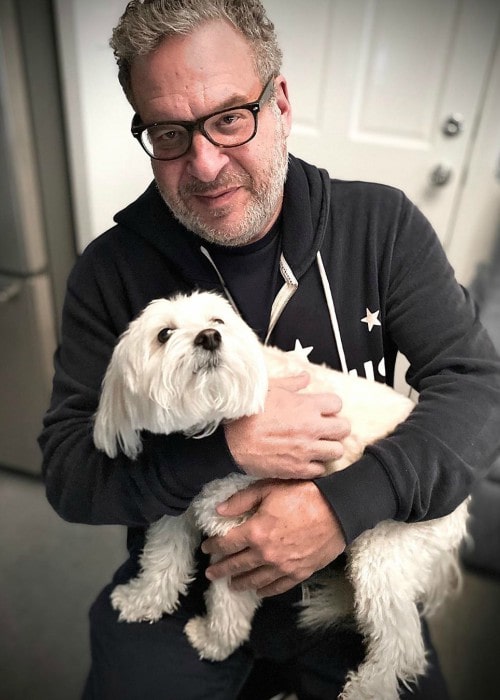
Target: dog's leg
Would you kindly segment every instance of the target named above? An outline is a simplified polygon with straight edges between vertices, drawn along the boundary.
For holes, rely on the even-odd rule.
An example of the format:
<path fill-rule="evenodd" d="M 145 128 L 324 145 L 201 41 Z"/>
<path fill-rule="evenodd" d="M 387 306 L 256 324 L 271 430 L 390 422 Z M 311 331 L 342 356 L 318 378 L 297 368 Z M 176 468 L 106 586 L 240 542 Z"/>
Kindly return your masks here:
<path fill-rule="evenodd" d="M 223 578 L 211 583 L 205 594 L 207 613 L 204 617 L 198 616 L 191 619 L 185 626 L 185 632 L 192 646 L 198 651 L 200 658 L 215 661 L 223 661 L 243 643 L 248 640 L 254 614 L 260 602 L 260 598 L 255 591 L 235 592 L 228 587 L 229 579 Z"/>
<path fill-rule="evenodd" d="M 420 618 L 416 604 L 405 601 L 401 606 L 395 601 L 387 602 L 383 605 L 370 606 L 371 615 L 361 621 L 358 616 L 359 627 L 366 641 L 366 656 L 357 670 L 348 674 L 347 681 L 338 700 L 398 700 L 400 679 L 406 685 L 417 680 L 418 676 L 424 673 L 426 668 L 425 650 L 421 634 Z"/>
<path fill-rule="evenodd" d="M 366 646 L 365 659 L 356 671 L 350 673 L 339 700 L 397 700 L 400 681 L 405 684 L 414 682 L 426 670 L 426 657 L 417 602 L 421 594 L 422 581 L 414 567 L 419 558 L 411 546 L 406 550 L 388 536 L 393 525 L 383 523 L 359 537 L 348 550 L 348 565 L 347 572 L 354 589 L 356 623 L 365 640 Z"/>
<path fill-rule="evenodd" d="M 171 614 L 178 606 L 180 596 L 186 594 L 189 583 L 193 580 L 195 571 L 194 553 L 201 539 L 201 534 L 196 526 L 190 508 L 184 514 L 176 517 L 164 516 L 147 530 L 145 546 L 140 559 L 141 570 L 138 576 L 126 584 L 115 587 L 111 595 L 111 601 L 114 608 L 120 611 L 119 620 L 128 622 L 157 621 L 164 613 Z"/>
<path fill-rule="evenodd" d="M 254 614 L 261 600 L 254 591 L 235 592 L 229 588 L 229 578 L 215 580 L 206 591 L 205 596 L 207 613 L 205 617 L 198 616 L 190 620 L 185 627 L 185 631 L 192 645 L 199 653 L 200 657 L 214 661 L 219 661 L 226 658 L 248 639 Z M 250 514 L 232 519 L 217 515 L 216 506 L 236 492 L 254 482 L 254 478 L 239 474 L 233 474 L 225 478 L 208 483 L 192 503 L 198 526 L 209 536 L 224 535 L 234 527 L 244 522 Z M 217 557 L 212 557 L 212 562 L 217 561 Z"/>

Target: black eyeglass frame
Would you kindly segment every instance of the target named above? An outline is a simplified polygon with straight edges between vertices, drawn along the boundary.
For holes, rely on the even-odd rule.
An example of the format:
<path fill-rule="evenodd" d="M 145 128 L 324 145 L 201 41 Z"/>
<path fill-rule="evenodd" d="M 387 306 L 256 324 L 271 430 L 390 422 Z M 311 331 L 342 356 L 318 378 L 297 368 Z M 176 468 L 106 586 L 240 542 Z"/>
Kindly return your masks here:
<path fill-rule="evenodd" d="M 137 139 L 140 145 L 150 158 L 157 160 L 166 161 L 174 160 L 183 156 L 190 150 L 194 132 L 199 131 L 209 142 L 218 147 L 223 148 L 234 148 L 246 144 L 254 138 L 257 132 L 258 126 L 258 114 L 263 106 L 271 96 L 274 85 L 274 77 L 271 77 L 264 87 L 258 99 L 255 101 L 216 111 L 194 121 L 162 121 L 145 124 L 141 123 L 139 114 L 136 113 L 132 119 L 131 130 L 133 137 Z M 227 145 L 218 143 L 205 131 L 204 124 L 207 120 L 224 113 L 242 109 L 248 110 L 253 114 L 254 120 L 254 129 L 252 134 L 242 142 L 237 144 Z M 144 131 L 155 127 L 167 125 L 172 126 L 180 126 L 186 129 L 189 137 L 185 151 L 178 155 L 171 157 L 160 157 L 152 155 L 142 141 L 142 135 Z"/>

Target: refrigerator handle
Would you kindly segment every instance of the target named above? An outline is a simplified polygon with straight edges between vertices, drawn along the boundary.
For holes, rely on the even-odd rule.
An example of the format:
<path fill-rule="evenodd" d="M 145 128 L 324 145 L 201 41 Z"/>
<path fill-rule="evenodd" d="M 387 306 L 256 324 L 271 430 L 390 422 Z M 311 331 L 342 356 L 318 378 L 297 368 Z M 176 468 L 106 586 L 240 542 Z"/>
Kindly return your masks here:
<path fill-rule="evenodd" d="M 4 286 L 0 286 L 0 304 L 6 303 L 17 297 L 21 293 L 22 287 L 22 283 L 15 281 L 17 282 L 12 282 Z"/>

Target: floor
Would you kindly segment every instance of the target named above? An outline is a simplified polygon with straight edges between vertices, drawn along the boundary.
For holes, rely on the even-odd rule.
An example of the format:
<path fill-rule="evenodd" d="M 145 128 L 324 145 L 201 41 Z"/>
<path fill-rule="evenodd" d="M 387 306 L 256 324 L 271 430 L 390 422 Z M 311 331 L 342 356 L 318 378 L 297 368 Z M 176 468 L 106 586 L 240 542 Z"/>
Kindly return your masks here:
<path fill-rule="evenodd" d="M 65 523 L 52 511 L 46 500 L 42 483 L 38 479 L 0 470 L 0 700 L 79 700 L 88 665 L 87 612 L 93 599 L 125 556 L 125 532 L 119 527 L 89 527 Z M 500 579 L 469 571 L 464 573 L 464 586 L 459 598 L 449 602 L 432 623 L 432 631 L 453 700 L 496 700 L 500 697 L 499 674 L 500 646 Z M 484 320 L 500 350 L 500 253 L 493 264 L 481 271 L 474 292 L 480 301 Z"/>
<path fill-rule="evenodd" d="M 88 664 L 87 611 L 93 599 L 125 556 L 124 530 L 108 526 L 95 528 L 65 523 L 52 510 L 46 501 L 42 483 L 36 479 L 7 472 L 0 473 L 0 700 L 78 700 Z"/>

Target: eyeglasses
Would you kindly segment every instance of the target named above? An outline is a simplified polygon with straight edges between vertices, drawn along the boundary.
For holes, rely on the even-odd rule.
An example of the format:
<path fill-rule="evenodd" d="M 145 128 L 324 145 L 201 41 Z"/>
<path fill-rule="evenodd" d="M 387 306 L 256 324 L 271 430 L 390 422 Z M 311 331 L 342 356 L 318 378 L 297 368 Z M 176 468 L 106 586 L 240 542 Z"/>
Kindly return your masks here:
<path fill-rule="evenodd" d="M 149 124 L 141 124 L 137 113 L 133 118 L 131 129 L 132 134 L 139 142 L 147 154 L 152 158 L 158 160 L 173 160 L 179 158 L 188 152 L 191 146 L 194 132 L 197 130 L 215 146 L 230 148 L 241 146 L 253 139 L 257 132 L 258 122 L 257 116 L 263 105 L 271 96 L 275 78 L 271 78 L 264 88 L 257 101 L 215 112 L 195 121 L 163 122 L 157 122 Z"/>

